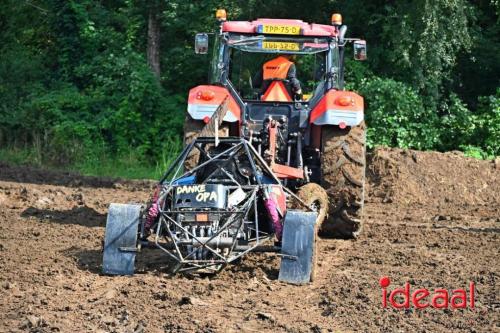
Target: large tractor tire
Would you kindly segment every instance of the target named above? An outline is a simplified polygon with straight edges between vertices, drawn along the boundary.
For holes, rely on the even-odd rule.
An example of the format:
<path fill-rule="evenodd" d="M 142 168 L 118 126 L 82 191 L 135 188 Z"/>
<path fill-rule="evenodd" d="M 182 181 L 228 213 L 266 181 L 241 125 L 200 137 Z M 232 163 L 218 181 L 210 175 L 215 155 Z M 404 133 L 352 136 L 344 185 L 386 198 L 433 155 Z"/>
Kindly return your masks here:
<path fill-rule="evenodd" d="M 201 121 L 192 119 L 189 115 L 186 115 L 184 124 L 184 128 L 183 146 L 185 147 L 188 145 L 196 138 L 203 128 L 205 124 Z M 199 157 L 199 151 L 196 149 L 194 149 L 185 160 L 184 165 L 185 170 L 191 169 L 195 167 L 198 161 Z"/>
<path fill-rule="evenodd" d="M 329 219 L 321 226 L 320 235 L 329 237 L 355 238 L 360 234 L 362 227 L 362 217 L 364 202 L 365 189 L 366 141 L 365 126 L 364 122 L 355 127 L 343 129 L 334 126 L 323 126 L 322 131 L 322 153 L 321 160 L 322 182 L 323 188 L 327 191 L 329 199 Z"/>
<path fill-rule="evenodd" d="M 189 115 L 187 115 L 184 124 L 184 134 L 183 143 L 184 147 L 190 144 L 195 138 L 199 136 L 203 129 L 205 131 L 204 136 L 214 136 L 213 130 L 207 129 L 205 123 L 202 121 L 192 119 Z M 195 148 L 191 152 L 185 160 L 184 165 L 185 170 L 189 170 L 195 167 L 198 163 L 200 154 L 199 150 Z M 219 137 L 225 137 L 229 136 L 229 123 L 222 123 L 219 128 L 218 133 Z"/>

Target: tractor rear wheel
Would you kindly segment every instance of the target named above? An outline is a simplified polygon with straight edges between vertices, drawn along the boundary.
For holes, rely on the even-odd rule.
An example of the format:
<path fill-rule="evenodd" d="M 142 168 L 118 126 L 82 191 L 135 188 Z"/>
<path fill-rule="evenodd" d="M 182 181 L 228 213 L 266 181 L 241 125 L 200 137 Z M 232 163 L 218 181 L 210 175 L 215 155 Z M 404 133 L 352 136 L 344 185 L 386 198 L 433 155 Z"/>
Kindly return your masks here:
<path fill-rule="evenodd" d="M 366 145 L 365 122 L 355 127 L 343 129 L 334 126 L 323 126 L 322 131 L 322 153 L 321 160 L 322 184 L 328 194 L 329 200 L 329 218 L 322 226 L 320 232 L 321 236 L 347 238 L 356 238 L 362 230 L 362 215 L 364 203 L 365 187 Z"/>
<path fill-rule="evenodd" d="M 191 143 L 200 133 L 206 125 L 203 121 L 196 120 L 192 119 L 188 114 L 185 119 L 184 126 L 184 130 L 183 147 L 185 147 Z M 197 165 L 199 158 L 200 153 L 198 149 L 194 148 L 185 160 L 184 165 L 185 170 L 189 170 L 193 168 Z M 225 137 L 229 136 L 229 126 L 227 123 L 223 123 L 220 127 L 218 131 L 219 137 Z M 214 135 L 213 133 L 209 135 Z"/>
<path fill-rule="evenodd" d="M 184 124 L 184 128 L 183 147 L 185 147 L 191 143 L 197 136 L 201 131 L 205 124 L 201 121 L 192 119 L 189 115 L 186 115 Z M 195 167 L 198 161 L 199 156 L 199 152 L 195 147 L 191 152 L 184 162 L 184 167 L 186 171 Z"/>

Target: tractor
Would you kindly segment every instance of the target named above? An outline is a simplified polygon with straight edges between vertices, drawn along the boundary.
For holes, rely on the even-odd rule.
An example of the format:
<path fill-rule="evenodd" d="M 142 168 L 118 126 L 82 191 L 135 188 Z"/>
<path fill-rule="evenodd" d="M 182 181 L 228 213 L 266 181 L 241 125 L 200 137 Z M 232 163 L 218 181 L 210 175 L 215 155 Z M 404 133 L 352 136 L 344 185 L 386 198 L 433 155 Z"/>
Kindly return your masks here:
<path fill-rule="evenodd" d="M 353 43 L 354 60 L 366 60 L 366 41 L 344 37 L 347 30 L 340 14 L 333 14 L 331 25 L 311 24 L 299 20 L 281 19 L 257 19 L 253 21 L 226 21 L 226 10 L 217 10 L 218 31 L 214 34 L 198 33 L 195 37 L 195 54 L 206 55 L 209 51 L 209 35 L 213 36 L 210 84 L 197 86 L 189 91 L 187 111 L 184 129 L 184 149 L 160 180 L 150 202 L 145 205 L 111 204 L 107 220 L 104 248 L 103 271 L 108 274 L 133 274 L 136 252 L 145 246 L 162 250 L 171 262 L 168 266 L 171 273 L 216 273 L 229 264 L 237 264 L 248 252 L 275 252 L 281 257 L 279 280 L 292 283 L 306 283 L 314 279 L 317 238 L 323 237 L 355 238 L 361 233 L 365 175 L 365 131 L 363 98 L 356 93 L 344 90 L 344 54 L 347 43 Z M 293 90 L 289 78 L 269 79 L 264 86 L 257 77 L 263 65 L 278 56 L 285 56 L 293 61 L 301 88 L 300 94 Z"/>

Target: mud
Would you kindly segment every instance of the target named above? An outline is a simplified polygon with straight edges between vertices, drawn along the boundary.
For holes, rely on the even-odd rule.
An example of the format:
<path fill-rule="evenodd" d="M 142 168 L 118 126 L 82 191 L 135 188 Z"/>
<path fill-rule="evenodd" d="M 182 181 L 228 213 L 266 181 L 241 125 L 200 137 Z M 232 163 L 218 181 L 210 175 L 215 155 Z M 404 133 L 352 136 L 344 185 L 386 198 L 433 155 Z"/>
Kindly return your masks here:
<path fill-rule="evenodd" d="M 453 332 L 491 332 L 500 330 L 499 272 L 500 226 L 500 165 L 493 162 L 473 160 L 454 153 L 419 152 L 393 149 L 377 149 L 369 159 L 369 194 L 365 208 L 365 224 L 362 236 L 356 241 L 322 239 L 319 244 L 318 272 L 312 285 L 293 286 L 277 282 L 279 259 L 269 254 L 249 255 L 240 265 L 230 267 L 217 276 L 197 278 L 166 275 L 162 258 L 154 251 L 145 251 L 138 256 L 137 274 L 132 277 L 110 277 L 101 275 L 101 250 L 107 207 L 110 202 L 142 202 L 148 198 L 152 183 L 93 178 L 0 164 L 0 332 L 279 332 Z M 469 280 L 476 283 L 475 309 L 402 309 L 382 308 L 379 280 L 383 275 L 391 278 L 390 290 L 410 282 L 415 288 L 444 289 L 468 288 Z"/>

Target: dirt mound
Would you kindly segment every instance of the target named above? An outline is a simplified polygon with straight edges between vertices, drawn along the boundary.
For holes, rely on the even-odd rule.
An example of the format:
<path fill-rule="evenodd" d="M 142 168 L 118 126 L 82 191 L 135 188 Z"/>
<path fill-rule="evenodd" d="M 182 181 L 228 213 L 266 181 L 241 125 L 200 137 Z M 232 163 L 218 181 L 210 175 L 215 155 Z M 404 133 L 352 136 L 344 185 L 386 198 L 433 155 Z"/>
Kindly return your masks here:
<path fill-rule="evenodd" d="M 500 205 L 500 165 L 492 161 L 486 161 L 465 157 L 459 152 L 449 152 L 445 153 L 383 148 L 378 148 L 370 156 L 367 175 L 371 186 L 369 193 L 371 198 L 378 198 L 385 202 L 394 202 L 403 204 L 462 205 Z"/>

